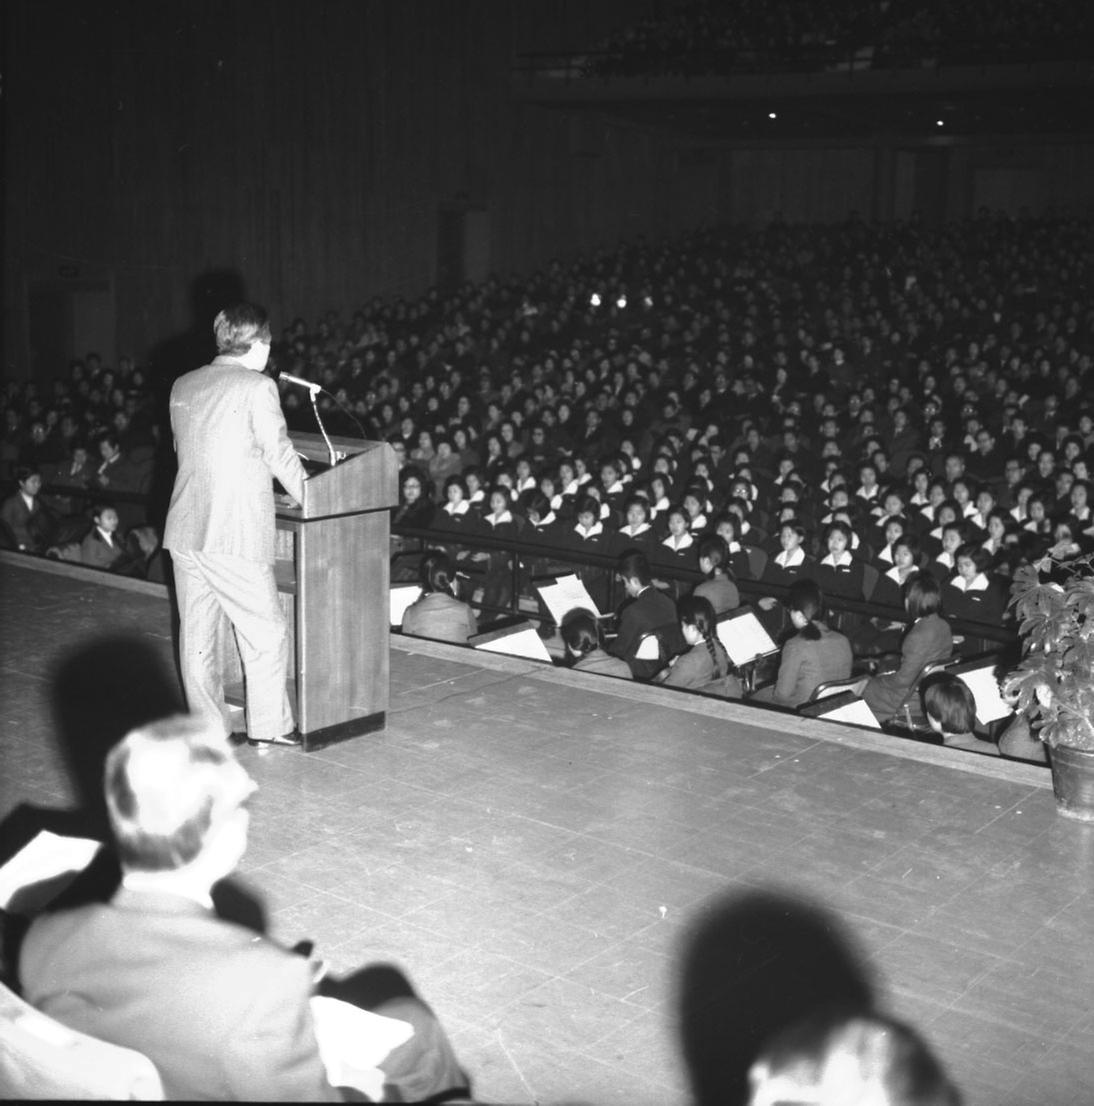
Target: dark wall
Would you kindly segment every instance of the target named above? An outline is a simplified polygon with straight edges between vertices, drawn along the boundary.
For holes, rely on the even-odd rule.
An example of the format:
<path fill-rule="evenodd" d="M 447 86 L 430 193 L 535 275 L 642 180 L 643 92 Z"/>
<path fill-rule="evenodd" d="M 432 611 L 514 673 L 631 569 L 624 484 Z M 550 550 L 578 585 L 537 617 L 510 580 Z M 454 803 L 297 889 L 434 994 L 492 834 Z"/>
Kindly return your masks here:
<path fill-rule="evenodd" d="M 250 295 L 266 303 L 277 320 L 352 307 L 374 293 L 417 293 L 434 279 L 440 206 L 481 208 L 490 267 L 505 272 L 639 231 L 668 231 L 687 221 L 665 192 L 671 156 L 662 140 L 521 105 L 509 93 L 511 58 L 518 49 L 558 49 L 589 40 L 635 12 L 621 0 L 512 4 L 505 0 L 325 0 L 315 3 L 189 0 L 177 5 L 142 2 L 62 4 L 54 0 L 5 0 L 6 137 L 5 364 L 18 377 L 29 367 L 29 297 L 69 281 L 106 283 L 114 295 L 117 348 L 101 350 L 108 359 L 128 351 L 139 355 L 191 322 L 191 282 L 206 271 L 239 271 Z"/>

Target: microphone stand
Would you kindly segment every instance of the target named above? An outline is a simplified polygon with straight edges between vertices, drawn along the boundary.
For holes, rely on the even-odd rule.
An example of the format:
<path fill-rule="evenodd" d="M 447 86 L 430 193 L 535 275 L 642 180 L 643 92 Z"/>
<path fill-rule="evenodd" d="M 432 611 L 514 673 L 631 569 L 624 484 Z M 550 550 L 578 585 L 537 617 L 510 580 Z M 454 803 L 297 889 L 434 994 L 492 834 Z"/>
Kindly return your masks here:
<path fill-rule="evenodd" d="M 317 393 L 321 390 L 319 386 L 315 386 L 308 389 L 311 403 L 316 420 L 328 450 L 329 463 L 332 468 L 336 465 L 336 460 L 335 451 L 326 430 L 320 415 L 316 400 Z"/>

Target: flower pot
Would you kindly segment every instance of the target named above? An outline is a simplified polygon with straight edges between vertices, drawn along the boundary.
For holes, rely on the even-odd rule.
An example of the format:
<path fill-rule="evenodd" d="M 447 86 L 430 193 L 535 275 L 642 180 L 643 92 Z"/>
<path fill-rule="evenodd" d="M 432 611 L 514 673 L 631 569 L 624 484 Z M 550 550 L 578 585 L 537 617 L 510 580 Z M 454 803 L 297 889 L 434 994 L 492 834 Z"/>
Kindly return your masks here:
<path fill-rule="evenodd" d="M 1094 823 L 1094 753 L 1064 745 L 1053 745 L 1050 750 L 1051 771 L 1058 812 L 1067 818 Z"/>

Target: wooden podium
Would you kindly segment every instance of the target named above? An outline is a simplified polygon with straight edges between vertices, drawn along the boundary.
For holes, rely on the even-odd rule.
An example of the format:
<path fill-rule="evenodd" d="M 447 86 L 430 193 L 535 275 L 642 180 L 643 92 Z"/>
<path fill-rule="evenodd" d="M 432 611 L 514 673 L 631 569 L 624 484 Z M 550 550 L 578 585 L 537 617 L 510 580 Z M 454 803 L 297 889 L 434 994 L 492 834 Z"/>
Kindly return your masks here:
<path fill-rule="evenodd" d="M 275 574 L 290 633 L 292 662 L 290 691 L 305 751 L 311 750 L 384 727 L 389 693 L 389 510 L 397 501 L 397 465 L 394 451 L 385 443 L 332 437 L 337 464 L 311 476 L 304 485 L 304 503 L 298 508 L 278 505 L 276 514 L 277 546 Z M 289 435 L 297 451 L 311 462 L 329 464 L 329 452 L 319 434 L 293 433 Z"/>

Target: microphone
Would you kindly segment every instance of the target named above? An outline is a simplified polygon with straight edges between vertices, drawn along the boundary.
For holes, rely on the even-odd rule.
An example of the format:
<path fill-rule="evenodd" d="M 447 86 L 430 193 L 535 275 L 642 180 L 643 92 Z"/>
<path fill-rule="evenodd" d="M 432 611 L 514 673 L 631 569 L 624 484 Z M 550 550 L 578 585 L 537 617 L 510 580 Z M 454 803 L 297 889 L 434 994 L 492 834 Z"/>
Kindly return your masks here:
<path fill-rule="evenodd" d="M 313 396 L 323 389 L 320 384 L 293 375 L 283 371 L 278 374 L 278 379 L 286 381 L 290 383 L 307 389 Z"/>

